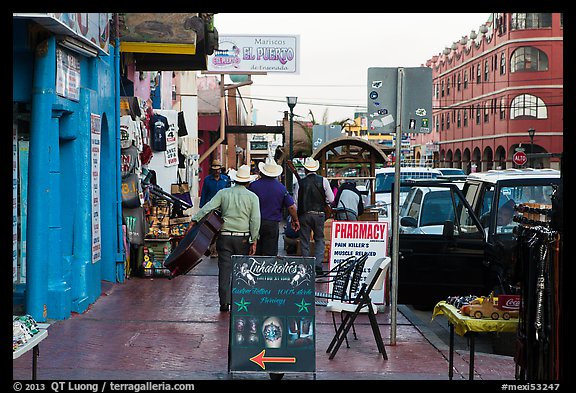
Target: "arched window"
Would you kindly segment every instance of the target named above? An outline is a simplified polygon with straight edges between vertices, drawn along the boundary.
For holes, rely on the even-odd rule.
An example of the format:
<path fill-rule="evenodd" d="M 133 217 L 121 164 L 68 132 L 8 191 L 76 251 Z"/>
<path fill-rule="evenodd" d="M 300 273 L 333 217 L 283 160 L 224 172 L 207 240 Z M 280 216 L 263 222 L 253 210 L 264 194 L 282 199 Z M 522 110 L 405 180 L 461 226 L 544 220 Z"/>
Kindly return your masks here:
<path fill-rule="evenodd" d="M 467 70 L 464 70 L 464 88 L 466 89 L 468 86 L 468 79 Z"/>
<path fill-rule="evenodd" d="M 544 52 L 534 47 L 519 47 L 512 53 L 511 60 L 511 72 L 536 71 L 544 71 L 548 70 L 548 57 Z"/>
<path fill-rule="evenodd" d="M 510 119 L 524 119 L 528 118 L 545 119 L 547 118 L 547 109 L 543 101 L 539 98 L 535 96 L 528 94 L 523 94 L 516 97 L 512 100 L 511 106 Z"/>
<path fill-rule="evenodd" d="M 460 72 L 457 76 L 457 90 L 460 91 L 461 91 L 461 76 Z"/>

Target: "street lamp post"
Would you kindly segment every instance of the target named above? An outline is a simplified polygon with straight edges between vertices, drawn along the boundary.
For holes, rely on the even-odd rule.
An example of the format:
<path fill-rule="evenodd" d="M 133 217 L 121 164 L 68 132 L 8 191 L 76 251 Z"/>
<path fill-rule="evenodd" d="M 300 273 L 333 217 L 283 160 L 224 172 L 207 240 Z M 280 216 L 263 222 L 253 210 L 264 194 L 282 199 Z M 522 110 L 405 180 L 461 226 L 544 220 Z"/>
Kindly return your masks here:
<path fill-rule="evenodd" d="M 532 167 L 534 166 L 533 161 L 533 143 L 535 132 L 536 132 L 534 128 L 531 128 L 527 130 L 530 138 L 531 143 L 530 153 L 530 157 L 529 164 L 530 162 L 530 167 Z"/>
<path fill-rule="evenodd" d="M 297 103 L 297 97 L 287 97 L 287 103 L 289 107 L 290 111 L 290 129 L 289 152 L 289 159 L 292 160 L 293 158 L 293 142 L 294 120 L 293 122 L 294 115 L 293 110 Z M 293 185 L 292 176 L 287 176 L 287 182 L 288 190 L 291 194 L 293 191 Z"/>

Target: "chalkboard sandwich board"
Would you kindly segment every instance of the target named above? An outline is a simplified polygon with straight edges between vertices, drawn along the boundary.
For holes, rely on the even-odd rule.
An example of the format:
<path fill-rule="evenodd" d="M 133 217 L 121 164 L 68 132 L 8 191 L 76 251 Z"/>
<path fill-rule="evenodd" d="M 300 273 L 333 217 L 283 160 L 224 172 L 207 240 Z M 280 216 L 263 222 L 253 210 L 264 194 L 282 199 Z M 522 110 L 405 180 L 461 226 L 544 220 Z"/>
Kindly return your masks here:
<path fill-rule="evenodd" d="M 291 257 L 243 256 L 233 255 L 232 300 L 230 315 L 229 358 L 229 371 L 240 371 L 276 373 L 293 372 L 315 372 L 315 274 L 313 257 Z"/>

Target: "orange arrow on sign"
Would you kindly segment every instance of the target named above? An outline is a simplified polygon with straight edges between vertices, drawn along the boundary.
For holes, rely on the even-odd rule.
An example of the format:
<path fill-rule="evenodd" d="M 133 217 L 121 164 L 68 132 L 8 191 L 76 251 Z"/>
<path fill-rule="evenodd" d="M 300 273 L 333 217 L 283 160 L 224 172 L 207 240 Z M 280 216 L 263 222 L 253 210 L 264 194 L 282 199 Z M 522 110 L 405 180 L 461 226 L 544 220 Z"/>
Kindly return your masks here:
<path fill-rule="evenodd" d="M 262 350 L 259 354 L 251 358 L 250 359 L 250 360 L 258 365 L 264 370 L 265 370 L 265 364 L 266 362 L 275 363 L 295 363 L 297 358 L 293 357 L 265 357 L 265 350 Z"/>

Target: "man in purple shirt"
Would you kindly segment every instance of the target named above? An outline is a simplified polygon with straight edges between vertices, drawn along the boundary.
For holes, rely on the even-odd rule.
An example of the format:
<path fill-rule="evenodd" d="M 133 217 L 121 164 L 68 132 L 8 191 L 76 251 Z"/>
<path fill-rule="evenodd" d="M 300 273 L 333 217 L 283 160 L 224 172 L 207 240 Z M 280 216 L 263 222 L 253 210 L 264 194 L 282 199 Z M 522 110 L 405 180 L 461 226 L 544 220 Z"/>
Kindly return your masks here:
<path fill-rule="evenodd" d="M 284 185 L 278 181 L 277 177 L 282 173 L 283 168 L 275 162 L 273 158 L 268 157 L 265 162 L 259 162 L 260 178 L 249 185 L 248 189 L 252 191 L 258 196 L 260 203 L 261 220 L 260 233 L 260 237 L 257 246 L 256 255 L 269 256 L 278 256 L 279 224 L 282 219 L 282 207 L 285 206 L 292 218 L 292 228 L 297 232 L 300 227 L 296 206 L 293 199 L 287 191 Z"/>

